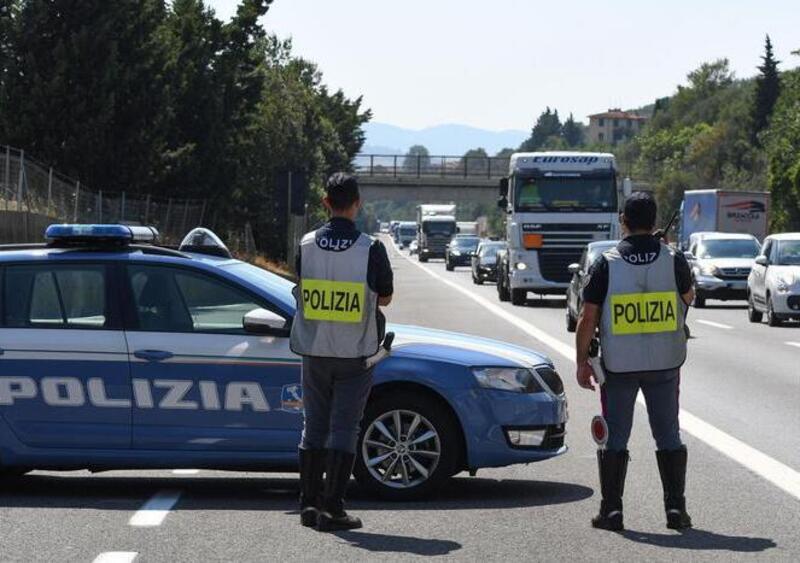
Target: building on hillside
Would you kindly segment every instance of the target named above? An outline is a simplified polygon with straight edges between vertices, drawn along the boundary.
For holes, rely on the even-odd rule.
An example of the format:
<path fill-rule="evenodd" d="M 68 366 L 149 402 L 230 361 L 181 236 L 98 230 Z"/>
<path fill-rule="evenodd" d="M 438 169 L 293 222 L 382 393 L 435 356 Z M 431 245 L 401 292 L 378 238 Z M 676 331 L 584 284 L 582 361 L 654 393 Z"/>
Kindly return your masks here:
<path fill-rule="evenodd" d="M 600 143 L 615 144 L 628 139 L 638 134 L 644 126 L 647 120 L 646 118 L 635 113 L 624 111 L 618 108 L 613 108 L 605 112 L 592 115 L 589 116 L 588 141 L 591 143 Z"/>

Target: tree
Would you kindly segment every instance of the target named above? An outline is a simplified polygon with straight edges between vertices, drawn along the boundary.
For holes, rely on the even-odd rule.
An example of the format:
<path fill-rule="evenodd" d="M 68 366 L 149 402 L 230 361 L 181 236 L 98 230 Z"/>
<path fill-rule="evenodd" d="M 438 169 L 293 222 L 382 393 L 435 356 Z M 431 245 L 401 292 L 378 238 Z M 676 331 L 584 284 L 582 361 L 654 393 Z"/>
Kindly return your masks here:
<path fill-rule="evenodd" d="M 470 176 L 488 174 L 488 168 L 489 156 L 485 149 L 481 148 L 469 149 L 463 156 L 460 162 L 459 170 L 466 171 L 466 174 Z"/>
<path fill-rule="evenodd" d="M 765 52 L 762 58 L 762 63 L 758 68 L 760 73 L 755 80 L 756 86 L 752 109 L 752 134 L 751 138 L 754 143 L 759 143 L 758 134 L 768 127 L 769 119 L 780 93 L 780 79 L 778 68 L 779 61 L 774 58 L 771 40 L 767 34 L 765 41 Z"/>
<path fill-rule="evenodd" d="M 426 171 L 430 169 L 431 163 L 430 155 L 428 149 L 422 145 L 413 145 L 407 152 L 403 161 L 403 169 L 409 172 Z"/>
<path fill-rule="evenodd" d="M 542 112 L 532 130 L 529 138 L 522 143 L 519 150 L 528 152 L 537 150 L 545 146 L 546 143 L 553 138 L 561 138 L 562 129 L 557 110 L 552 111 L 548 106 L 545 112 Z"/>
<path fill-rule="evenodd" d="M 796 69 L 783 74 L 781 93 L 775 106 L 769 129 L 765 132 L 765 145 L 769 162 L 768 181 L 773 200 L 771 207 L 773 211 L 772 229 L 796 231 L 800 230 L 800 118 L 800 70 Z"/>
<path fill-rule="evenodd" d="M 583 142 L 583 127 L 574 120 L 572 113 L 571 112 L 569 118 L 564 123 L 562 129 L 562 136 L 568 147 L 575 147 L 581 145 Z"/>

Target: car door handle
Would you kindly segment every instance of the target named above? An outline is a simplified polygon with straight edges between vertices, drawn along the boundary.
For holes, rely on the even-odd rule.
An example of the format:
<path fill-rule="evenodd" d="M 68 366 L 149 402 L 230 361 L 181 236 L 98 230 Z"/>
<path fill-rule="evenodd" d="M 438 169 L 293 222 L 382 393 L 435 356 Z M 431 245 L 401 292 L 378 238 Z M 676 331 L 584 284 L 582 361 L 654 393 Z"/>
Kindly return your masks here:
<path fill-rule="evenodd" d="M 137 358 L 149 361 L 154 361 L 154 362 L 166 360 L 173 357 L 173 353 L 167 351 L 157 350 L 138 350 L 134 352 L 134 356 Z"/>

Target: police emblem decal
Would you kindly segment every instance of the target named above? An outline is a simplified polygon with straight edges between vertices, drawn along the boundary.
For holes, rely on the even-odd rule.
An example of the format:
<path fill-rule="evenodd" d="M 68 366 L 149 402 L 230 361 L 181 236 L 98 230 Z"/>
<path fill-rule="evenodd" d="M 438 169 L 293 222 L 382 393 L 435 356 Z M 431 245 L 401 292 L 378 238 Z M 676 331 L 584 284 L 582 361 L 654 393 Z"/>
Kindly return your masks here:
<path fill-rule="evenodd" d="M 282 387 L 281 396 L 281 410 L 286 412 L 295 413 L 302 413 L 303 409 L 302 388 L 300 384 L 289 384 Z"/>

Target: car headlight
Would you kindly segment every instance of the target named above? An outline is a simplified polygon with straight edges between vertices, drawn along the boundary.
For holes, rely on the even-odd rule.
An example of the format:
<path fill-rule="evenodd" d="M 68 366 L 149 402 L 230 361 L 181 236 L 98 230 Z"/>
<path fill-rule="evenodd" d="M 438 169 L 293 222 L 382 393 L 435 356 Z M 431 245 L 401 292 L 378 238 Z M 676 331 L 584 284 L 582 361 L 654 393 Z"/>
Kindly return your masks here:
<path fill-rule="evenodd" d="M 481 387 L 521 393 L 531 393 L 542 392 L 543 390 L 538 381 L 531 370 L 524 368 L 475 368 L 473 373 L 478 383 Z"/>
<path fill-rule="evenodd" d="M 526 264 L 522 262 L 518 262 L 516 265 L 516 269 L 520 270 L 524 270 L 528 267 L 527 266 Z"/>
<path fill-rule="evenodd" d="M 699 266 L 699 270 L 702 275 L 709 276 L 718 276 L 720 272 L 719 271 L 718 267 L 713 265 L 707 264 Z"/>
<path fill-rule="evenodd" d="M 794 283 L 794 278 L 790 277 L 783 276 L 776 279 L 776 290 L 781 293 L 785 293 L 789 291 Z"/>
<path fill-rule="evenodd" d="M 460 256 L 460 251 L 456 250 L 451 250 L 451 255 L 456 256 Z"/>

